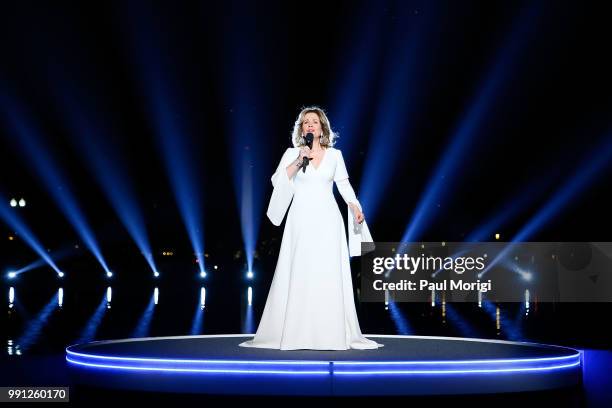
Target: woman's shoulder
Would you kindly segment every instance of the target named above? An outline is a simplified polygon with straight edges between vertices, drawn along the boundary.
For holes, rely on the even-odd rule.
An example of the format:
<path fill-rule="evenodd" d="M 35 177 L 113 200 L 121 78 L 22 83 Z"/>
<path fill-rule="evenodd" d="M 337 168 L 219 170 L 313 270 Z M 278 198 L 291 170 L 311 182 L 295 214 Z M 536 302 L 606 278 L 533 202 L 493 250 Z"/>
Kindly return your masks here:
<path fill-rule="evenodd" d="M 333 147 L 329 146 L 331 147 L 326 148 L 329 149 L 332 154 L 337 157 L 342 157 L 342 153 L 340 149 Z"/>

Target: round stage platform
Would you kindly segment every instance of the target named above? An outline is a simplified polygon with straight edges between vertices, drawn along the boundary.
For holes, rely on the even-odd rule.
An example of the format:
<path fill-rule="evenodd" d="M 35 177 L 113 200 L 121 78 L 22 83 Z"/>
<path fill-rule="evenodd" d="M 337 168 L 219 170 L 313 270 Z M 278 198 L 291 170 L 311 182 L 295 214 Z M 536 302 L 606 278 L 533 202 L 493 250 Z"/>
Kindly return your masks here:
<path fill-rule="evenodd" d="M 133 390 L 216 394 L 223 395 L 307 395 L 320 396 L 481 394 L 511 392 L 541 391 L 578 385 L 582 382 L 581 355 L 577 350 L 557 346 L 483 339 L 386 335 L 365 335 L 385 346 L 379 349 L 334 351 L 300 350 L 285 351 L 269 349 L 239 347 L 238 344 L 254 336 L 241 334 L 146 338 L 103 341 L 71 346 L 66 349 L 66 358 L 76 384 Z"/>

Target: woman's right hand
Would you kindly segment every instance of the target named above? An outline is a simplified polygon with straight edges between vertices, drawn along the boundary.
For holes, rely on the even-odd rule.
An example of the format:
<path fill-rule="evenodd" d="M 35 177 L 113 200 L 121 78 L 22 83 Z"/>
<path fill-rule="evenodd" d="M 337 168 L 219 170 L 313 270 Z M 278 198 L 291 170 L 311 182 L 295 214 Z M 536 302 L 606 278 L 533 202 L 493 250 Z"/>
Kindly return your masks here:
<path fill-rule="evenodd" d="M 300 149 L 299 160 L 303 162 L 303 158 L 306 157 L 310 159 L 312 159 L 312 153 L 311 149 L 307 146 L 302 146 Z"/>

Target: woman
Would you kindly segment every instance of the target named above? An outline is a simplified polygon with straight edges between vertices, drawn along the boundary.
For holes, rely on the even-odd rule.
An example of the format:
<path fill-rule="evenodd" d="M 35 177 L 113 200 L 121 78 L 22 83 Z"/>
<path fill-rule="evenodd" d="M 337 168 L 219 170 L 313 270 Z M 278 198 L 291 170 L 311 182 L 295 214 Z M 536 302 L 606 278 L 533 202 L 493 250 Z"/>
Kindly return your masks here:
<path fill-rule="evenodd" d="M 296 120 L 292 136 L 294 147 L 286 150 L 272 178 L 274 188 L 267 213 L 274 225 L 280 225 L 290 203 L 275 273 L 257 332 L 252 340 L 240 344 L 240 346 L 291 350 L 302 349 L 325 350 L 372 349 L 384 346 L 364 337 L 361 333 L 354 303 L 349 257 L 361 254 L 361 241 L 373 242 L 360 205 L 351 186 L 341 152 L 333 147 L 335 137 L 325 112 L 316 106 L 302 109 Z M 347 244 L 343 220 L 333 194 L 334 180 L 349 209 L 349 247 Z M 314 136 L 312 148 L 306 146 L 305 137 L 309 132 Z M 304 158 L 311 159 L 304 172 L 301 168 Z"/>

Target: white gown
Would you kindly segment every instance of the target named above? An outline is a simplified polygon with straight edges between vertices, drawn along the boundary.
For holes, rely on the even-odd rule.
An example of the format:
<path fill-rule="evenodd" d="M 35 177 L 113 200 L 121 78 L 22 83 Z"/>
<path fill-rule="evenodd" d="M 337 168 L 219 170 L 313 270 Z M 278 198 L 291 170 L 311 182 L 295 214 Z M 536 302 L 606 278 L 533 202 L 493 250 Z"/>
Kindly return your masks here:
<path fill-rule="evenodd" d="M 274 187 L 267 214 L 274 225 L 280 225 L 287 209 L 290 204 L 275 272 L 258 329 L 253 339 L 240 344 L 240 346 L 286 350 L 308 349 L 317 350 L 375 349 L 383 345 L 366 338 L 361 333 L 354 303 L 349 257 L 361 254 L 361 241 L 373 242 L 366 223 L 356 224 L 349 208 L 349 246 L 344 233 L 344 223 L 333 193 L 334 180 L 346 204 L 352 202 L 361 207 L 349 182 L 346 167 L 340 151 L 331 147 L 326 149 L 318 168 L 308 164 L 305 174 L 301 168 L 291 180 L 287 175 L 286 169 L 299 155 L 299 148 L 287 148 L 271 180 Z"/>

